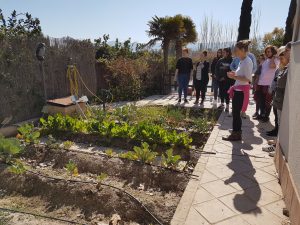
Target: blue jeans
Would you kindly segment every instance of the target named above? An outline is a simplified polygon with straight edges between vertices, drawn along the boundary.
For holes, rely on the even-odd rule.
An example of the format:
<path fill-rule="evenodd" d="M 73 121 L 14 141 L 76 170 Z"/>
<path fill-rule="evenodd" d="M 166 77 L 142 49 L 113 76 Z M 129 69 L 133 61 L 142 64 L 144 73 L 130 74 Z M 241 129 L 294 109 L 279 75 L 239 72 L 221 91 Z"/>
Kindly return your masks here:
<path fill-rule="evenodd" d="M 179 100 L 180 98 L 181 100 L 182 92 L 184 93 L 184 97 L 186 100 L 187 96 L 188 87 L 189 79 L 189 74 L 178 74 L 177 80 L 179 87 L 178 92 L 179 96 Z"/>

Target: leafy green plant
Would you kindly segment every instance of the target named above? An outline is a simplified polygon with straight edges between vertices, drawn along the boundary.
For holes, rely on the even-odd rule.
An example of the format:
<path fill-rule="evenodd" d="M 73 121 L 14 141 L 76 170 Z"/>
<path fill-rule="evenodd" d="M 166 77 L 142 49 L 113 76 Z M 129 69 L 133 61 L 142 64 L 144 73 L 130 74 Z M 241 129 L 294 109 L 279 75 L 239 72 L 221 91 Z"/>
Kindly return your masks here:
<path fill-rule="evenodd" d="M 162 165 L 166 167 L 175 169 L 178 165 L 179 161 L 180 161 L 181 157 L 180 155 L 173 155 L 173 149 L 168 149 L 165 154 L 162 155 L 162 159 L 161 161 Z"/>
<path fill-rule="evenodd" d="M 134 149 L 134 154 L 138 160 L 142 162 L 151 163 L 156 159 L 157 153 L 158 152 L 152 152 L 149 147 L 150 147 L 148 143 L 144 142 L 143 142 L 141 147 L 135 146 Z"/>
<path fill-rule="evenodd" d="M 102 189 L 101 183 L 106 179 L 107 179 L 108 175 L 106 173 L 102 173 L 98 175 L 97 178 L 98 183 L 97 183 L 96 187 L 100 190 Z"/>
<path fill-rule="evenodd" d="M 0 157 L 4 159 L 6 162 L 10 162 L 13 157 L 21 152 L 24 148 L 21 144 L 19 140 L 15 138 L 4 138 L 1 134 L 0 137 Z"/>
<path fill-rule="evenodd" d="M 138 160 L 138 158 L 136 154 L 134 153 L 136 152 L 130 151 L 122 153 L 121 154 L 120 152 L 119 157 L 122 158 L 130 160 Z"/>
<path fill-rule="evenodd" d="M 15 160 L 11 163 L 13 164 L 9 167 L 9 171 L 15 174 L 19 175 L 24 173 L 25 171 L 26 173 L 26 168 L 24 164 L 19 160 Z"/>
<path fill-rule="evenodd" d="M 114 157 L 115 153 L 116 154 L 113 150 L 114 149 L 106 149 L 105 151 L 106 155 L 108 155 L 110 157 Z"/>
<path fill-rule="evenodd" d="M 56 139 L 50 134 L 50 136 L 49 134 L 46 142 L 46 145 L 50 148 L 55 149 L 59 148 L 59 145 Z"/>
<path fill-rule="evenodd" d="M 211 124 L 209 120 L 205 117 L 201 118 L 195 118 L 193 124 L 194 122 L 194 124 L 193 128 L 198 132 L 204 134 L 208 132 L 211 128 Z"/>
<path fill-rule="evenodd" d="M 18 128 L 18 132 L 21 134 L 21 138 L 23 138 L 26 143 L 37 143 L 39 142 L 40 132 L 36 129 L 35 128 L 33 124 L 32 124 L 26 123 L 28 124 L 23 124 L 22 126 Z"/>
<path fill-rule="evenodd" d="M 106 173 L 102 173 L 98 175 L 97 178 L 97 179 L 100 183 L 104 181 L 108 176 Z"/>
<path fill-rule="evenodd" d="M 66 170 L 68 171 L 71 176 L 78 176 L 79 174 L 78 175 L 78 170 L 77 166 L 75 162 L 71 160 L 69 160 L 69 161 L 65 166 Z"/>
<path fill-rule="evenodd" d="M 65 141 L 61 144 L 63 144 L 63 148 L 67 150 L 71 148 L 74 144 L 74 142 L 70 141 Z"/>
<path fill-rule="evenodd" d="M 174 109 L 169 109 L 167 114 L 169 121 L 170 119 L 172 123 L 173 122 L 177 123 L 182 122 L 185 118 L 185 116 L 180 109 L 178 109 L 172 108 Z"/>

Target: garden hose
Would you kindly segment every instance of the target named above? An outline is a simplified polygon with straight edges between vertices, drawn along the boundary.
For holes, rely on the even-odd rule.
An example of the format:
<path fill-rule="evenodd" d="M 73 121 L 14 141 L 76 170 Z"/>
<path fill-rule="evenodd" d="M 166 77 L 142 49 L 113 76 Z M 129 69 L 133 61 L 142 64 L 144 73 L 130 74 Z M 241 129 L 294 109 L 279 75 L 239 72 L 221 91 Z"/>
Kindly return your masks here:
<path fill-rule="evenodd" d="M 29 215 L 42 218 L 58 221 L 65 222 L 71 224 L 80 224 L 82 225 L 82 223 L 67 220 L 54 217 L 44 215 L 28 212 L 23 211 L 19 210 L 6 208 L 0 207 L 0 211 L 4 211 L 14 213 L 18 213 L 22 214 Z"/>
<path fill-rule="evenodd" d="M 77 76 L 78 72 L 75 66 L 76 65 L 69 65 L 67 69 L 67 78 L 69 79 L 70 85 L 70 93 L 78 98 L 79 91 L 78 88 L 78 81 Z"/>
<path fill-rule="evenodd" d="M 71 94 L 77 96 L 78 96 L 78 78 L 79 78 L 81 82 L 86 89 L 90 94 L 96 98 L 101 102 L 105 102 L 94 93 L 90 90 L 84 81 L 77 68 L 75 65 L 70 65 L 69 67 L 68 65 L 67 76 L 69 78 L 70 84 Z M 110 100 L 111 101 L 106 103 L 110 103 L 113 101 L 113 97 L 112 93 L 108 90 L 106 90 L 107 94 L 108 94 L 111 96 Z"/>

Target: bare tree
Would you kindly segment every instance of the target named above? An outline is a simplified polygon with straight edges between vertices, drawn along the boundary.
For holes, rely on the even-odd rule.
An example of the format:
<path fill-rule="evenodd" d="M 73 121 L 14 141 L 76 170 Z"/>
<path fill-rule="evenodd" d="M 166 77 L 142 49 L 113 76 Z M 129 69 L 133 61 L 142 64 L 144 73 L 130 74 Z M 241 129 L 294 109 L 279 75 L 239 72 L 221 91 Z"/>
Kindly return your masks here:
<path fill-rule="evenodd" d="M 212 17 L 204 16 L 204 17 L 200 26 L 199 38 L 199 42 L 198 47 L 200 51 L 205 49 L 212 50 L 216 50 L 219 48 L 229 47 L 233 45 L 233 44 L 236 40 L 237 36 L 237 25 L 227 24 L 217 21 Z"/>

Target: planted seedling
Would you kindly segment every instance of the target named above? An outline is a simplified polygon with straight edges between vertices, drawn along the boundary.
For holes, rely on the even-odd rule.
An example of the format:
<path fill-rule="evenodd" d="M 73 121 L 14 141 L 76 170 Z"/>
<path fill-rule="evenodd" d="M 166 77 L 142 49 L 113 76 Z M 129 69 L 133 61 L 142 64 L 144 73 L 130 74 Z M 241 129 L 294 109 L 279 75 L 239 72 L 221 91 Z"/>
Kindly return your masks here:
<path fill-rule="evenodd" d="M 158 153 L 156 152 L 152 152 L 149 147 L 149 144 L 145 142 L 143 142 L 141 147 L 135 146 L 134 149 L 134 153 L 137 159 L 138 160 L 142 162 L 151 163 L 154 161 Z"/>
<path fill-rule="evenodd" d="M 48 135 L 48 140 L 47 138 L 46 145 L 50 148 L 55 149 L 59 148 L 59 144 L 58 144 L 56 139 L 51 135 Z"/>
<path fill-rule="evenodd" d="M 77 166 L 75 162 L 71 160 L 69 160 L 69 161 L 65 166 L 66 170 L 69 172 L 70 176 L 77 176 L 79 175 Z"/>
<path fill-rule="evenodd" d="M 23 163 L 19 160 L 13 160 L 15 161 L 11 163 L 13 164 L 9 167 L 9 171 L 15 174 L 19 175 L 24 173 L 25 171 L 26 173 L 26 168 Z"/>
<path fill-rule="evenodd" d="M 169 168 L 176 169 L 181 158 L 181 156 L 179 155 L 173 155 L 173 149 L 168 149 L 165 154 L 162 155 L 162 159 L 161 161 L 162 165 Z"/>
<path fill-rule="evenodd" d="M 106 155 L 110 157 L 114 157 L 115 153 L 116 154 L 113 150 L 114 149 L 106 149 L 105 151 Z"/>
<path fill-rule="evenodd" d="M 101 188 L 102 190 L 101 184 L 108 176 L 106 173 L 102 173 L 97 176 L 97 182 L 98 180 L 97 185 L 96 187 L 100 190 Z"/>
<path fill-rule="evenodd" d="M 26 143 L 30 144 L 31 143 L 35 143 L 35 144 L 39 142 L 40 132 L 35 128 L 33 124 L 31 124 L 27 123 L 18 128 L 18 133 L 19 131 L 20 135 L 19 137 L 23 139 Z"/>
<path fill-rule="evenodd" d="M 70 141 L 65 141 L 61 144 L 63 144 L 63 148 L 66 150 L 69 150 L 74 144 L 74 142 Z"/>

